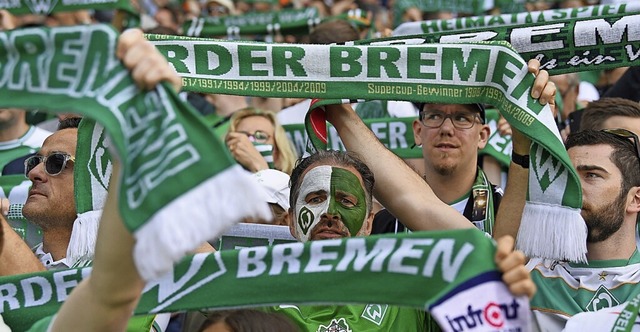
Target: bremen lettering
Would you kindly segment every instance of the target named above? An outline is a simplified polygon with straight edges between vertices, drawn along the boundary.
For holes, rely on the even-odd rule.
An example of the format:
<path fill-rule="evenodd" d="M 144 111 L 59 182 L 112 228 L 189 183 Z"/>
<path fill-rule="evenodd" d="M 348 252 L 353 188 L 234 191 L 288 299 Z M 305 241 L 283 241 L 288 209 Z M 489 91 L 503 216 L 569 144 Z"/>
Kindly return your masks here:
<path fill-rule="evenodd" d="M 441 275 L 437 276 L 448 282 L 453 281 L 466 258 L 473 250 L 475 246 L 465 242 L 459 249 L 455 249 L 455 239 L 406 239 L 384 238 L 378 239 L 370 248 L 366 244 L 365 239 L 355 238 L 345 242 L 338 240 L 313 241 L 310 245 L 309 257 L 302 257 L 303 251 L 303 245 L 299 243 L 284 244 L 273 247 L 272 252 L 266 247 L 255 247 L 241 249 L 238 255 L 238 263 L 237 278 L 249 278 L 265 275 L 272 275 L 329 272 L 342 272 L 351 270 L 359 272 L 365 270 L 376 272 L 386 271 L 392 273 L 433 277 L 437 270 Z"/>

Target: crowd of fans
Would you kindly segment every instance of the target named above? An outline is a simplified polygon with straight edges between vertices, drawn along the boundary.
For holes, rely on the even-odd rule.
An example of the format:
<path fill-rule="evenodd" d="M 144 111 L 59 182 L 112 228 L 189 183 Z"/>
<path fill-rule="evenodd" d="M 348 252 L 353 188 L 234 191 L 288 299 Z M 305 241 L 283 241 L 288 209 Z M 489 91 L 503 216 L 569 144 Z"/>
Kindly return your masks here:
<path fill-rule="evenodd" d="M 565 328 L 579 329 L 583 321 L 569 321 L 573 315 L 591 311 L 619 312 L 638 292 L 640 265 L 638 220 L 640 213 L 640 97 L 637 67 L 549 76 L 532 60 L 536 80 L 530 94 L 555 106 L 557 125 L 583 188 L 583 215 L 587 228 L 587 265 L 533 258 L 526 260 L 510 241 L 516 240 L 527 191 L 530 140 L 501 120 L 496 128 L 489 127 L 487 114 L 493 106 L 478 104 L 415 104 L 407 102 L 372 101 L 327 107 L 327 120 L 335 127 L 348 152 L 321 152 L 304 158 L 286 131 L 288 125 L 302 124 L 311 100 L 288 98 L 268 98 L 181 92 L 182 99 L 192 105 L 226 146 L 234 160 L 257 179 L 273 214 L 273 220 L 248 219 L 244 222 L 277 225 L 300 242 L 371 235 L 474 227 L 500 242 L 496 260 L 513 294 L 530 296 L 534 330 L 559 331 Z M 0 109 L 0 184 L 5 192 L 0 209 L 6 215 L 10 205 L 23 204 L 23 218 L 2 220 L 3 238 L 0 255 L 0 272 L 2 276 L 91 265 L 94 257 L 71 261 L 68 250 L 77 215 L 74 193 L 74 172 L 79 118 L 73 114 L 50 115 L 38 110 Z M 295 43 L 330 44 L 391 35 L 399 23 L 619 3 L 613 0 L 486 0 L 482 1 L 368 0 L 139 0 L 130 2 L 140 14 L 140 29 L 150 34 L 186 35 L 196 19 L 230 17 L 316 8 L 317 21 L 302 32 L 284 31 L 244 35 L 233 33 L 200 37 Z M 321 331 L 349 331 L 398 330 L 432 331 L 440 328 L 425 311 L 389 306 L 385 322 L 377 325 L 359 318 L 365 305 L 288 306 L 246 310 L 175 313 L 137 317 L 128 322 L 130 331 Z M 380 144 L 359 119 L 412 117 L 415 148 L 421 150 L 424 158 L 401 160 Z M 0 11 L 3 31 L 25 27 L 78 25 L 102 22 L 123 23 L 115 10 L 85 10 L 76 12 L 17 16 Z M 119 306 L 109 304 L 105 313 L 115 325 L 87 325 L 110 330 L 128 315 L 117 310 L 133 308 L 143 284 L 126 263 L 114 270 L 123 275 L 120 286 L 129 297 Z M 502 165 L 482 153 L 493 130 L 513 141 L 512 163 Z M 97 302 L 83 308 L 77 297 L 67 306 L 75 310 L 103 310 L 101 299 L 111 296 L 105 288 L 86 286 L 77 293 L 97 291 Z M 146 43 L 144 51 L 160 67 L 168 69 L 160 79 L 179 81 L 167 62 Z M 74 324 L 74 318 L 63 309 L 58 320 L 43 320 L 59 331 Z M 125 231 L 113 225 L 97 238 L 113 241 Z M 133 241 L 128 234 L 117 254 L 128 262 Z M 119 216 L 113 211 L 102 216 L 102 223 L 118 224 Z M 301 227 L 302 208 L 314 212 L 316 217 Z M 94 259 L 106 262 L 116 254 L 103 250 Z M 216 250 L 206 242 L 195 252 L 206 253 Z M 100 263 L 93 271 L 107 271 L 115 267 Z M 144 84 L 157 84 L 159 79 Z"/>

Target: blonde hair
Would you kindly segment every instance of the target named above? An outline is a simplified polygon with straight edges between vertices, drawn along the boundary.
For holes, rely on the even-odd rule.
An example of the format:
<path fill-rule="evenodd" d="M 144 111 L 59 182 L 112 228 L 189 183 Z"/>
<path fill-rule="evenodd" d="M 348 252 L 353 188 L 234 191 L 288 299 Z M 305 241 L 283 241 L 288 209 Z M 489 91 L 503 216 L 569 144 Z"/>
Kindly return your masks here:
<path fill-rule="evenodd" d="M 251 107 L 247 107 L 234 112 L 231 118 L 229 128 L 229 132 L 235 132 L 239 123 L 245 118 L 252 116 L 260 116 L 269 120 L 274 127 L 274 162 L 276 169 L 281 171 L 290 175 L 295 165 L 297 159 L 297 155 L 292 144 L 286 135 L 284 128 L 280 125 L 274 112 L 270 111 L 265 111 Z"/>

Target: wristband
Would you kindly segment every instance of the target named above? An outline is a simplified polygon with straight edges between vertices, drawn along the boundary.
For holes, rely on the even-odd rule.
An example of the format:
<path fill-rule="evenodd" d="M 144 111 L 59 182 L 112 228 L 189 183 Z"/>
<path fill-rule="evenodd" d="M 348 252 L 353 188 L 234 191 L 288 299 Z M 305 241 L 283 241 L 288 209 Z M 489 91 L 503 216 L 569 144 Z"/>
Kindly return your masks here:
<path fill-rule="evenodd" d="M 529 155 L 521 155 L 514 152 L 512 152 L 512 154 L 511 158 L 512 162 L 522 167 L 523 168 L 528 169 L 529 167 L 529 159 L 530 161 Z"/>

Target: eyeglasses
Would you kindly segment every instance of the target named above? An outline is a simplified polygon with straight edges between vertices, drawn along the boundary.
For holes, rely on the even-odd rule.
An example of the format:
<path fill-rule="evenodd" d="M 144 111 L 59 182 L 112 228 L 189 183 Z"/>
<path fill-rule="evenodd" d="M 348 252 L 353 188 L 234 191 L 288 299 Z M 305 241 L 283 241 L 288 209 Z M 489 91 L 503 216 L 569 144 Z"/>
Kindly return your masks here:
<path fill-rule="evenodd" d="M 617 129 L 605 129 L 601 130 L 603 131 L 628 140 L 630 139 L 632 142 L 636 150 L 636 156 L 637 156 L 639 160 L 639 165 L 640 163 L 640 142 L 638 137 L 635 133 L 625 129 L 619 128 L 615 128 Z"/>
<path fill-rule="evenodd" d="M 242 131 L 237 131 L 240 133 L 244 134 L 249 138 L 251 142 L 264 143 L 266 143 L 270 137 L 270 135 L 260 130 L 258 130 L 253 133 L 246 132 Z"/>
<path fill-rule="evenodd" d="M 456 129 L 468 129 L 473 127 L 476 122 L 475 120 L 478 119 L 482 124 L 482 121 L 477 113 L 461 112 L 457 112 L 452 114 L 448 114 L 438 111 L 424 111 L 420 113 L 420 120 L 423 125 L 430 128 L 440 128 L 446 119 L 450 119 Z"/>
<path fill-rule="evenodd" d="M 36 155 L 27 158 L 24 162 L 25 169 L 24 173 L 27 178 L 28 175 L 35 167 L 41 163 L 44 163 L 46 173 L 51 176 L 57 176 L 66 168 L 68 160 L 69 161 L 75 162 L 75 157 L 63 152 L 55 152 L 46 156 Z"/>
<path fill-rule="evenodd" d="M 227 7 L 219 5 L 212 5 L 207 7 L 207 11 L 211 14 L 215 14 L 222 15 L 229 14 L 229 10 Z"/>

